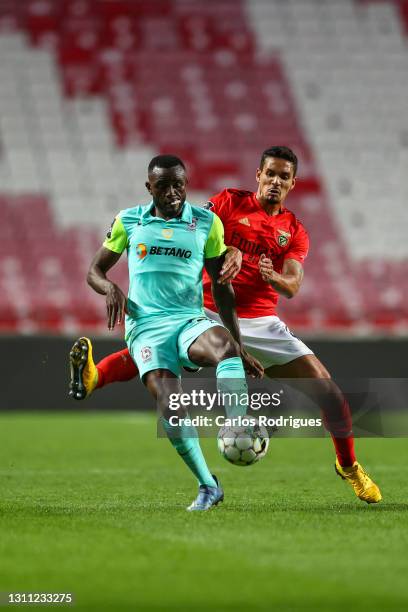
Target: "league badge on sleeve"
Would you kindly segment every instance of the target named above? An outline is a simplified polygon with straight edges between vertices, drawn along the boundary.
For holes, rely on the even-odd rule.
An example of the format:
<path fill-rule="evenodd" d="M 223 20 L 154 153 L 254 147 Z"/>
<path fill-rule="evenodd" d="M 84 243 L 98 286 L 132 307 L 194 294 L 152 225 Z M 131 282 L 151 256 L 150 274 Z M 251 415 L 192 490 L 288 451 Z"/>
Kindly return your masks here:
<path fill-rule="evenodd" d="M 113 226 L 115 222 L 116 218 L 117 217 L 115 217 L 112 222 L 106 234 L 106 236 L 109 240 L 111 238 Z"/>

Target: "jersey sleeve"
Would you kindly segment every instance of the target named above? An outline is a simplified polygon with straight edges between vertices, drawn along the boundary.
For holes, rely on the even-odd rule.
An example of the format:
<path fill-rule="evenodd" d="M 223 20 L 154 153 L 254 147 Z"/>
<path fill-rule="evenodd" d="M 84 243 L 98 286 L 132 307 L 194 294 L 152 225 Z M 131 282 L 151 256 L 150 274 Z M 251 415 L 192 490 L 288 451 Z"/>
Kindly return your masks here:
<path fill-rule="evenodd" d="M 127 233 L 123 224 L 119 216 L 117 216 L 114 221 L 111 227 L 103 244 L 104 247 L 116 253 L 121 254 L 127 247 L 129 242 Z"/>
<path fill-rule="evenodd" d="M 307 256 L 309 248 L 309 238 L 307 232 L 301 223 L 298 223 L 297 228 L 288 250 L 284 255 L 284 259 L 293 259 L 303 264 Z"/>
<path fill-rule="evenodd" d="M 204 253 L 205 259 L 208 259 L 218 257 L 226 251 L 226 247 L 224 243 L 224 228 L 222 222 L 218 216 L 214 213 L 211 228 L 209 232 L 205 246 Z"/>
<path fill-rule="evenodd" d="M 227 189 L 224 189 L 223 191 L 211 197 L 207 204 L 206 208 L 210 210 L 218 216 L 223 221 L 226 219 L 230 202 L 230 195 Z"/>

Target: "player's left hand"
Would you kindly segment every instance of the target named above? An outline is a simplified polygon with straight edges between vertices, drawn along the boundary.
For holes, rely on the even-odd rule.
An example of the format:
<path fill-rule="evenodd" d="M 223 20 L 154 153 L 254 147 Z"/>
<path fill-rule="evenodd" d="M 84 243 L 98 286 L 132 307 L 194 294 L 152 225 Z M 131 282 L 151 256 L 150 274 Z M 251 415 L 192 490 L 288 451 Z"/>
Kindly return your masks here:
<path fill-rule="evenodd" d="M 216 283 L 224 285 L 227 284 L 233 280 L 237 276 L 241 269 L 242 261 L 242 254 L 240 250 L 233 246 L 229 246 L 226 253 L 224 263 L 221 269 L 219 277 Z"/>
<path fill-rule="evenodd" d="M 261 275 L 264 282 L 269 283 L 273 281 L 275 273 L 274 270 L 272 260 L 268 258 L 262 253 L 259 260 L 259 270 Z"/>
<path fill-rule="evenodd" d="M 254 357 L 250 354 L 243 348 L 241 348 L 241 356 L 246 373 L 253 378 L 262 378 L 264 374 L 264 369 L 261 363 Z"/>

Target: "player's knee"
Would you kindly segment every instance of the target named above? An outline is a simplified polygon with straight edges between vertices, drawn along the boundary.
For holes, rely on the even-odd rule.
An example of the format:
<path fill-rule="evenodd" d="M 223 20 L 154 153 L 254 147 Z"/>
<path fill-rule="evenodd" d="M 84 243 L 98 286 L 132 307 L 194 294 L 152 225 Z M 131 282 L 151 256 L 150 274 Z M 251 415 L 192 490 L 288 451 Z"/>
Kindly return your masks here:
<path fill-rule="evenodd" d="M 321 364 L 318 370 L 318 372 L 319 378 L 330 381 L 331 380 L 331 376 L 330 374 L 325 367 Z"/>
<path fill-rule="evenodd" d="M 234 341 L 232 337 L 228 337 L 222 345 L 218 347 L 217 356 L 217 361 L 219 362 L 229 358 L 238 357 L 240 354 L 239 345 Z"/>
<path fill-rule="evenodd" d="M 163 413 L 167 410 L 171 399 L 175 395 L 179 396 L 182 391 L 179 379 L 173 375 L 169 375 L 164 372 L 155 370 L 147 373 L 143 378 L 143 382 L 156 400 L 158 409 Z"/>

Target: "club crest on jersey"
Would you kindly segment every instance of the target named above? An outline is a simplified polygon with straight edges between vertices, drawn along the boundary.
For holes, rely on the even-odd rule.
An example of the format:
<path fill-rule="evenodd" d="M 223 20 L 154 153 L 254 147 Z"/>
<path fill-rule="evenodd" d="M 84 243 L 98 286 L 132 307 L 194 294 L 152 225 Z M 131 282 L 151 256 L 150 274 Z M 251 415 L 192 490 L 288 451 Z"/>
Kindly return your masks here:
<path fill-rule="evenodd" d="M 137 256 L 139 259 L 143 259 L 147 254 L 147 248 L 145 244 L 141 243 L 138 243 L 136 247 L 136 252 Z"/>
<path fill-rule="evenodd" d="M 163 228 L 162 231 L 162 236 L 166 239 L 171 239 L 173 235 L 174 231 L 173 229 L 169 228 Z"/>
<path fill-rule="evenodd" d="M 192 222 L 187 226 L 188 230 L 193 231 L 195 231 L 197 226 L 197 218 L 193 217 L 192 220 Z"/>
<path fill-rule="evenodd" d="M 282 230 L 280 230 L 278 229 L 279 236 L 278 237 L 278 242 L 279 246 L 283 247 L 287 245 L 291 236 L 291 234 Z"/>
<path fill-rule="evenodd" d="M 151 360 L 152 356 L 152 352 L 150 347 L 148 346 L 146 346 L 141 348 L 141 357 L 143 362 L 145 363 L 150 360 Z"/>

